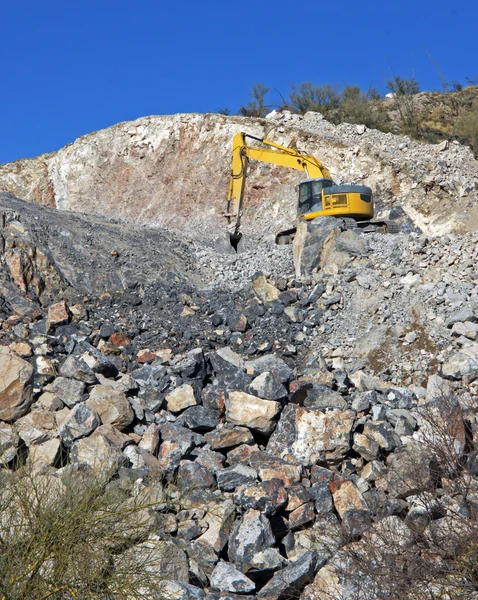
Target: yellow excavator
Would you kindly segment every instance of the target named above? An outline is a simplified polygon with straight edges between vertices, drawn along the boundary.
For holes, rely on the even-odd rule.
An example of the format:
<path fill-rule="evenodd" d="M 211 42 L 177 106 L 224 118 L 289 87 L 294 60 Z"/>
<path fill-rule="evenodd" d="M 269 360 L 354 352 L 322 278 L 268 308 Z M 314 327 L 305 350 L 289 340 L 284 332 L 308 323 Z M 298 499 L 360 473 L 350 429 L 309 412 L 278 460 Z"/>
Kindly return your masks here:
<path fill-rule="evenodd" d="M 304 172 L 307 178 L 298 185 L 298 219 L 312 220 L 318 217 L 330 216 L 343 218 L 347 228 L 361 228 L 367 231 L 398 232 L 397 224 L 384 221 L 371 221 L 374 215 L 373 196 L 372 191 L 369 187 L 357 185 L 335 185 L 328 170 L 316 157 L 301 152 L 295 148 L 285 147 L 268 140 L 240 132 L 233 137 L 232 164 L 227 203 L 226 217 L 228 222 L 231 245 L 236 248 L 242 236 L 240 230 L 248 165 L 250 159 L 291 168 Z M 291 242 L 297 228 L 293 228 L 276 235 L 276 243 L 282 244 Z M 261 142 L 262 146 L 250 145 L 246 144 L 246 138 Z"/>

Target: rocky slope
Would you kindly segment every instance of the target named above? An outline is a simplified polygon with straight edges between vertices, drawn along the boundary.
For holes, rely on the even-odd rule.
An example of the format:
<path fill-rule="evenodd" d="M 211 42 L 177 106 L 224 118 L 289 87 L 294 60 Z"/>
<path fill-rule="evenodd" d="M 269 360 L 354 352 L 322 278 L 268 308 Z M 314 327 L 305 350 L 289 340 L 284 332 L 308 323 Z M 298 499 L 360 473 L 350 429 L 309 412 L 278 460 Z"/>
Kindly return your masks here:
<path fill-rule="evenodd" d="M 477 193 L 478 169 L 469 149 L 456 144 L 428 145 L 347 123 L 335 127 L 315 112 L 302 116 L 286 113 L 273 113 L 262 119 L 193 114 L 148 117 L 125 123 L 85 136 L 55 153 L 0 166 L 0 188 L 19 197 L 65 210 L 97 213 L 192 232 L 201 230 L 212 234 L 222 227 L 230 166 L 231 141 L 234 134 L 242 130 L 259 137 L 265 136 L 284 145 L 295 144 L 299 149 L 317 156 L 326 164 L 338 182 L 351 181 L 371 186 L 375 192 L 379 216 L 397 218 L 406 214 L 409 222 L 431 235 L 455 231 L 464 232 L 476 229 L 478 222 L 473 208 Z M 243 223 L 246 231 L 272 234 L 293 224 L 295 215 L 295 185 L 302 175 L 283 168 L 258 163 L 252 164 L 247 186 L 247 204 Z"/>
<path fill-rule="evenodd" d="M 0 459 L 9 471 L 25 466 L 50 482 L 81 472 L 112 471 L 125 488 L 139 490 L 146 501 L 147 540 L 131 541 L 127 551 L 141 555 L 147 545 L 164 596 L 180 600 L 259 597 L 280 600 L 301 596 L 308 600 L 430 600 L 438 598 L 476 600 L 478 585 L 471 564 L 478 539 L 478 486 L 476 456 L 478 445 L 478 233 L 457 209 L 473 203 L 476 192 L 476 164 L 461 146 L 425 147 L 347 125 L 336 128 L 316 117 L 273 114 L 265 121 L 197 115 L 143 120 L 87 136 L 54 156 L 3 167 L 2 177 L 12 189 L 32 190 L 28 203 L 6 192 L 0 196 Z M 266 211 L 287 204 L 278 189 L 292 189 L 295 176 L 257 165 L 251 178 L 250 242 L 241 254 L 225 254 L 209 243 L 222 199 L 218 194 L 203 213 L 208 182 L 213 195 L 226 183 L 230 133 L 245 127 L 257 135 L 266 132 L 328 152 L 347 176 L 372 183 L 402 221 L 400 206 L 408 215 L 408 224 L 399 235 L 362 234 L 338 229 L 336 220 L 311 223 L 300 262 L 300 277 L 294 269 L 293 247 L 269 244 L 261 229 L 272 232 L 286 224 L 285 217 L 260 221 Z M 143 157 L 130 158 L 137 143 L 126 142 L 141 125 L 146 138 L 161 129 L 154 152 L 146 142 Z M 139 182 L 147 171 L 158 190 L 158 203 L 143 212 Z M 185 159 L 191 170 L 170 174 L 151 161 L 153 154 L 167 166 Z M 417 224 L 431 232 L 463 227 L 473 231 L 434 235 L 418 231 Z M 429 221 L 412 206 L 421 198 L 430 206 Z M 186 193 L 196 181 L 198 196 L 188 206 Z M 108 174 L 109 184 L 92 186 L 99 172 Z M 210 134 L 225 142 L 220 148 L 207 145 Z M 176 155 L 171 152 L 170 131 L 177 132 Z M 225 167 L 212 179 L 211 162 Z M 444 211 L 449 197 L 454 213 Z M 114 560 L 105 547 L 105 563 Z M 183 227 L 181 239 L 171 230 Z M 145 217 L 157 227 L 141 225 Z M 107 192 L 116 180 L 116 193 Z"/>

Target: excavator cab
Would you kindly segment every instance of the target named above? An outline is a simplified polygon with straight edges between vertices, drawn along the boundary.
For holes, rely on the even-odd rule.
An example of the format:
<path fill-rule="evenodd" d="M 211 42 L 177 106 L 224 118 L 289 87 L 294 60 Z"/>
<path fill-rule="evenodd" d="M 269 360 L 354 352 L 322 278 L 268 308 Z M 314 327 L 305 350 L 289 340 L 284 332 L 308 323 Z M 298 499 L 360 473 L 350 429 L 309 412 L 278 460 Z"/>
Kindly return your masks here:
<path fill-rule="evenodd" d="M 298 187 L 298 208 L 297 215 L 307 214 L 306 213 L 322 211 L 322 190 L 327 188 L 333 186 L 333 180 L 326 178 L 318 178 L 314 179 L 309 179 L 300 183 Z"/>

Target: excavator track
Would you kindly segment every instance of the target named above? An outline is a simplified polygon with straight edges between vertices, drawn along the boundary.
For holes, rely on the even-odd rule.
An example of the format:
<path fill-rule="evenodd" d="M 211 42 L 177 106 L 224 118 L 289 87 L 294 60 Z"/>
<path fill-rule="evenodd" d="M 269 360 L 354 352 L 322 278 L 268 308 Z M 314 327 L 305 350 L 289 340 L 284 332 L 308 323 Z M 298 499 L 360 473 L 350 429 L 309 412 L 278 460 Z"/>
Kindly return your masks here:
<path fill-rule="evenodd" d="M 344 231 L 354 230 L 362 233 L 399 234 L 400 229 L 398 224 L 392 221 L 363 221 L 359 222 L 349 218 L 344 218 L 340 218 L 342 225 Z M 295 227 L 290 229 L 279 232 L 275 238 L 275 243 L 278 245 L 286 245 L 292 243 L 296 233 L 297 228 Z"/>

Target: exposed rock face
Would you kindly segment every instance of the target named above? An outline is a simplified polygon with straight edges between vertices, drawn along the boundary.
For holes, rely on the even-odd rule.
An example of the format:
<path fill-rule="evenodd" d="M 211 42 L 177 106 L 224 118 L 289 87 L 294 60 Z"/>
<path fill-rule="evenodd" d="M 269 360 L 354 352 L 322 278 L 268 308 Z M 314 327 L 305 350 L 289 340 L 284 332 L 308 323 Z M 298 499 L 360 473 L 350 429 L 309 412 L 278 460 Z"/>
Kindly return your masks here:
<path fill-rule="evenodd" d="M 428 234 L 474 230 L 478 223 L 469 202 L 476 197 L 478 169 L 469 149 L 452 144 L 444 152 L 437 146 L 429 146 L 372 130 L 358 131 L 357 126 L 346 124 L 335 126 L 325 121 L 319 113 L 308 113 L 304 116 L 274 112 L 266 119 L 253 119 L 215 115 L 184 114 L 142 118 L 87 135 L 55 153 L 0 166 L 0 189 L 32 201 L 66 210 L 100 213 L 150 224 L 213 232 L 222 221 L 230 167 L 231 141 L 235 132 L 244 131 L 258 137 L 267 137 L 286 146 L 294 141 L 300 149 L 316 156 L 324 162 L 338 181 L 357 181 L 374 189 L 378 209 L 386 216 L 393 206 L 399 205 L 413 222 Z M 252 163 L 243 221 L 245 229 L 274 232 L 290 227 L 295 221 L 296 202 L 294 186 L 303 176 L 288 169 Z M 458 161 L 461 167 L 459 172 L 453 168 Z"/>

